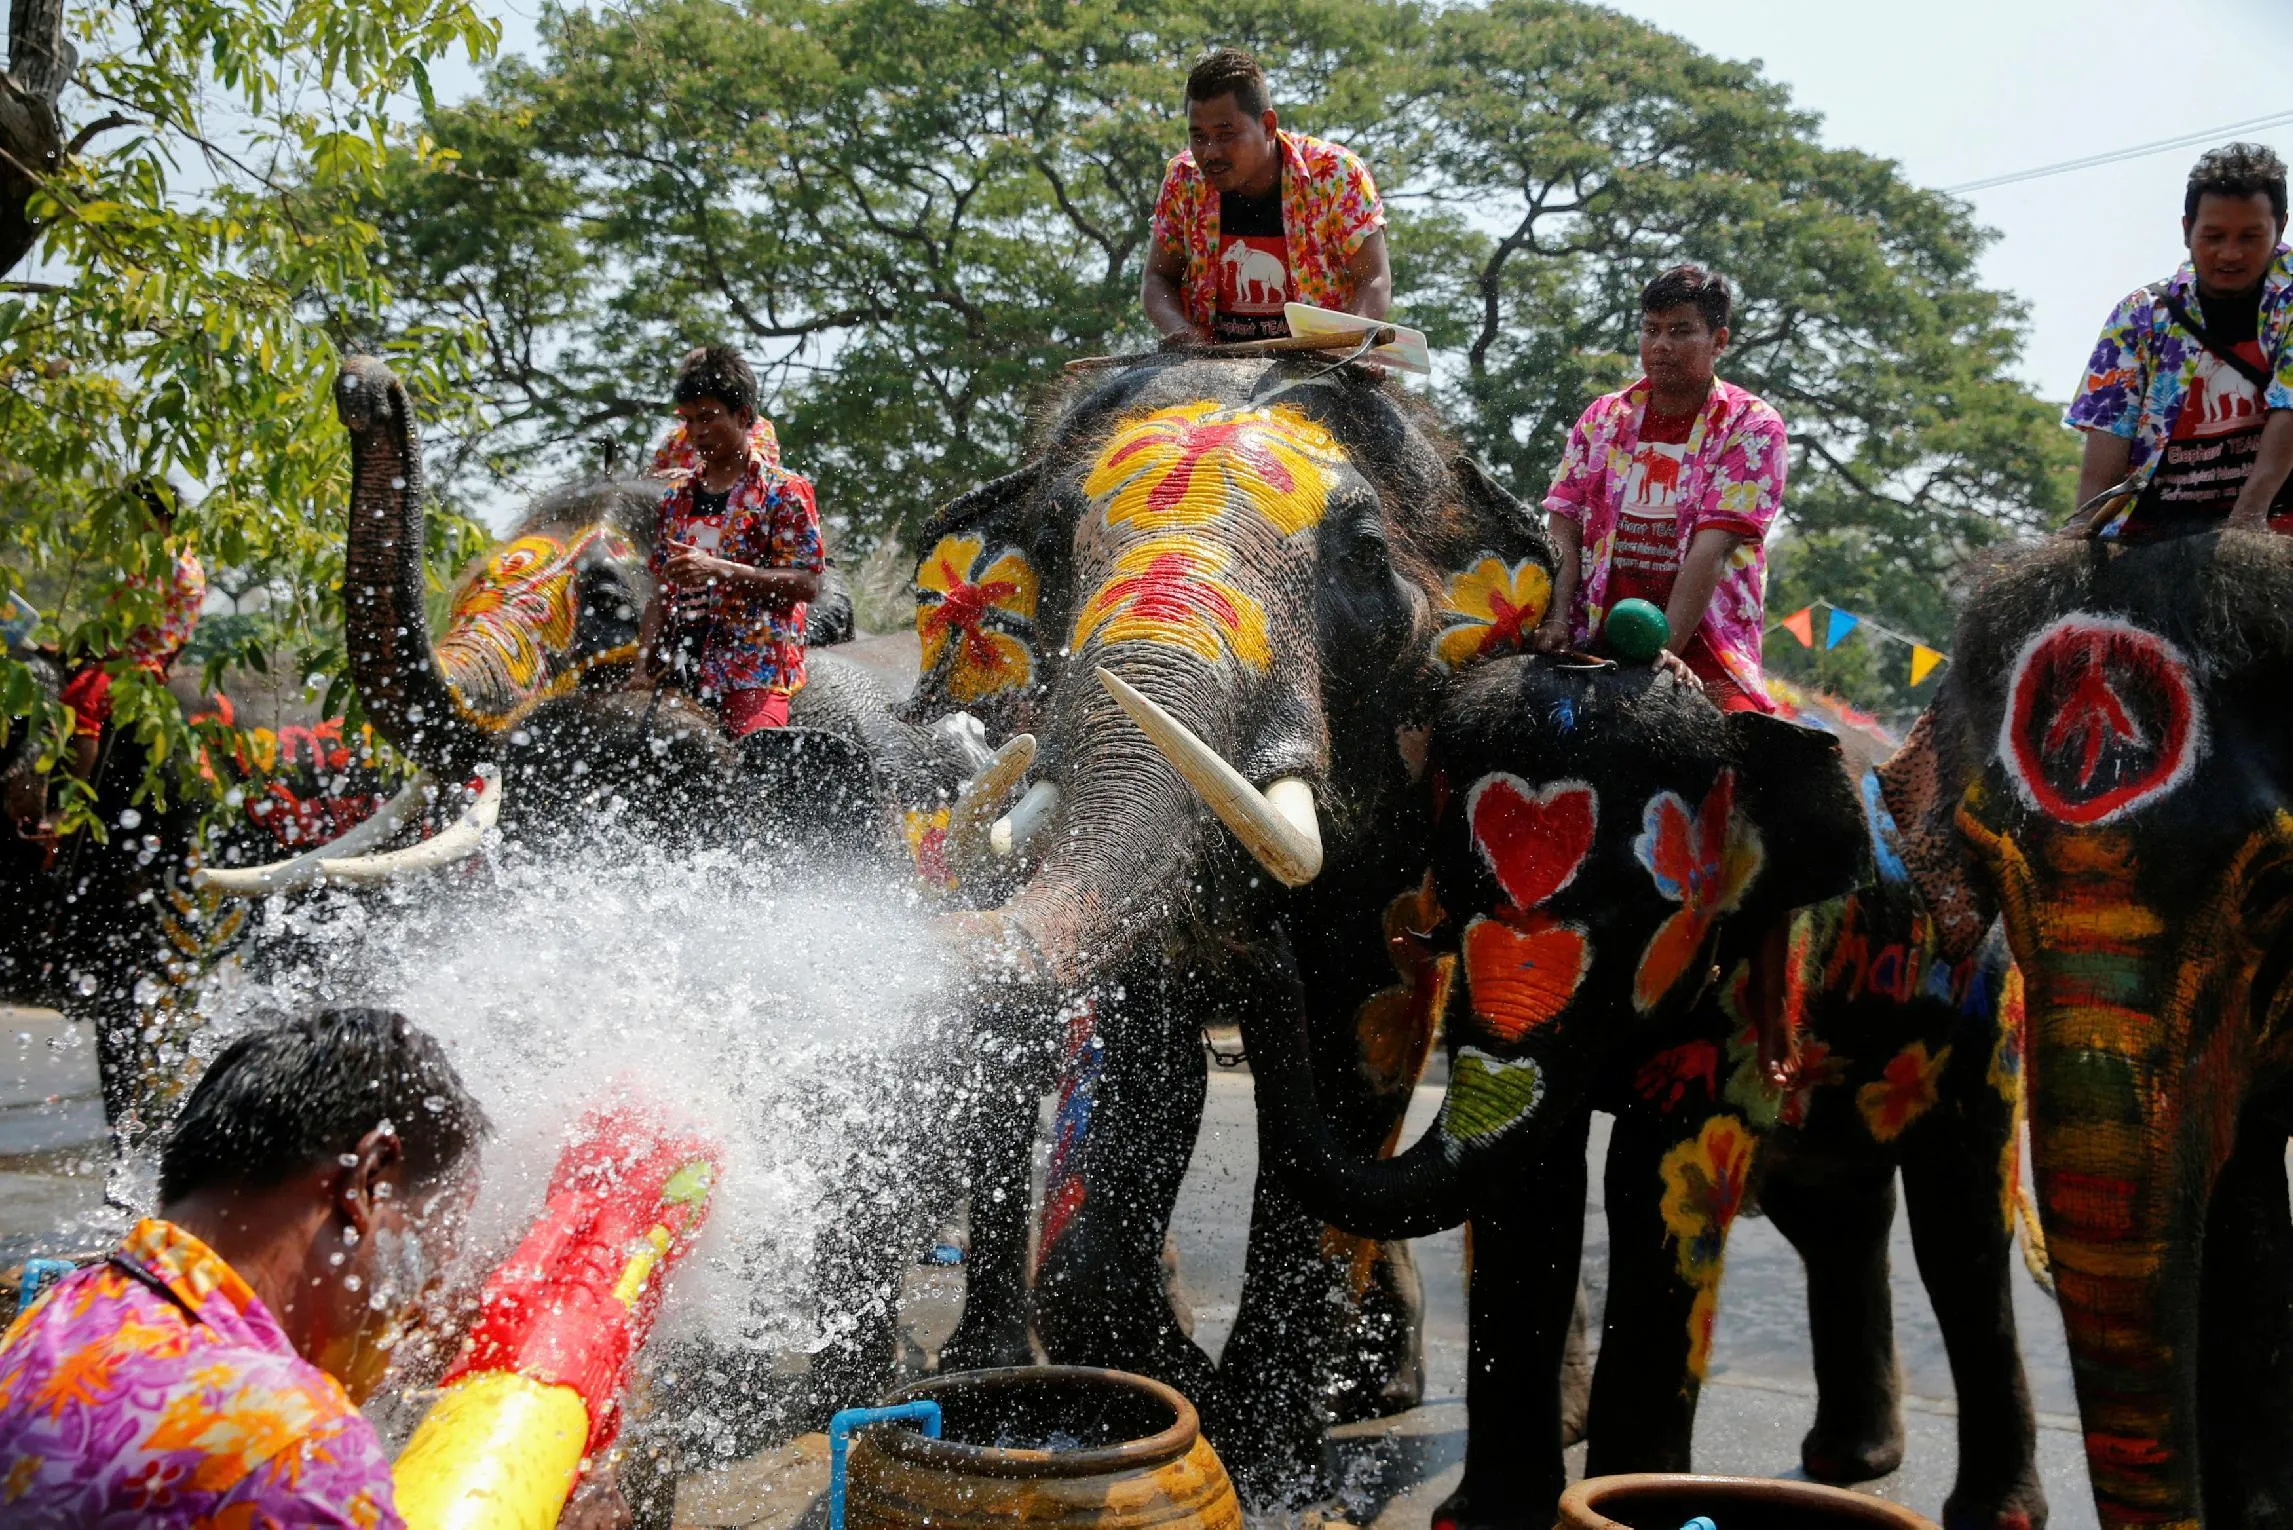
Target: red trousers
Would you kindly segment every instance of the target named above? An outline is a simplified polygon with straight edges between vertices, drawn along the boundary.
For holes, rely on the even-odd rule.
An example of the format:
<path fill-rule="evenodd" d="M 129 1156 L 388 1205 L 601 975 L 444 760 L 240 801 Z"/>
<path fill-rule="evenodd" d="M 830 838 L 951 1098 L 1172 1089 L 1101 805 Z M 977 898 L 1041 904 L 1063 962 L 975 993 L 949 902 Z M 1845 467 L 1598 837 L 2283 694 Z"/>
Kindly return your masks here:
<path fill-rule="evenodd" d="M 756 688 L 731 691 L 718 700 L 716 710 L 730 737 L 739 738 L 764 728 L 782 728 L 788 725 L 790 696 L 785 693 Z"/>

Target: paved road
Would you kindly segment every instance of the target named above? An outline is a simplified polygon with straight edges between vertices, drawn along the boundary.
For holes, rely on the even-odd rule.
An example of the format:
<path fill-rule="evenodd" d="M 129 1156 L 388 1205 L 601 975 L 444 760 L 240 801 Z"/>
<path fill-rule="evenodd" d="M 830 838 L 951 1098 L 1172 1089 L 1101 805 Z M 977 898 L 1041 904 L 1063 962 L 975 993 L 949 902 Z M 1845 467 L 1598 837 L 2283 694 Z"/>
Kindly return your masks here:
<path fill-rule="evenodd" d="M 101 1237 L 99 1130 L 91 1046 L 51 1013 L 0 1008 L 0 1266 L 43 1248 L 85 1246 Z M 1732 1237 L 1711 1369 L 1696 1433 L 1699 1469 L 1765 1475 L 1791 1474 L 1813 1406 L 1812 1375 L 1804 1331 L 1804 1285 L 1796 1257 L 1765 1220 L 1741 1222 Z M 1416 1250 L 1427 1294 L 1428 1404 L 1403 1418 L 1345 1430 L 1335 1446 L 1377 1530 L 1419 1530 L 1458 1477 L 1462 1446 L 1465 1345 L 1460 1234 L 1421 1239 Z M 1202 1341 L 1215 1352 L 1231 1324 L 1240 1283 L 1255 1152 L 1248 1073 L 1213 1069 L 1204 1135 L 1179 1200 L 1175 1228 Z M 1951 1379 L 1900 1221 L 1894 1259 L 1898 1338 L 1910 1400 L 1906 1466 L 1878 1490 L 1937 1518 L 1955 1457 Z M 2041 1458 L 2056 1528 L 2078 1530 L 2095 1524 L 2078 1445 L 2061 1325 L 2050 1300 L 2023 1277 L 2017 1287 L 2018 1314 L 2042 1427 Z M 789 1494 L 767 1503 L 737 1478 L 695 1488 L 687 1517 L 719 1526 L 786 1521 Z M 949 1277 L 920 1273 L 912 1288 L 919 1336 L 931 1348 L 947 1325 Z M 1596 1190 L 1587 1225 L 1587 1277 L 1597 1312 L 1605 1281 L 1606 1237 Z M 1438 1093 L 1427 1086 L 1413 1109 L 1413 1131 L 1429 1117 Z M 1605 1123 L 1596 1119 L 1593 1162 L 1605 1151 Z"/>

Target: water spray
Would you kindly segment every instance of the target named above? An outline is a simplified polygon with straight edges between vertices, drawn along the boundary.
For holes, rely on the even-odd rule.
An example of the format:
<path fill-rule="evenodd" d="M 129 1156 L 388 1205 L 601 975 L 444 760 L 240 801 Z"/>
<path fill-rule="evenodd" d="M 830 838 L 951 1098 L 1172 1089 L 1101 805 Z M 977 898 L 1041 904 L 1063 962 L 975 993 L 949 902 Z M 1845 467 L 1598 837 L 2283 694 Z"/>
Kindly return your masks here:
<path fill-rule="evenodd" d="M 611 1443 L 620 1426 L 619 1398 L 634 1356 L 652 1329 L 670 1268 L 690 1249 L 706 1216 L 721 1162 L 714 1144 L 672 1132 L 642 1107 L 623 1104 L 590 1113 L 558 1162 L 542 1211 L 518 1249 L 487 1279 L 470 1341 L 395 1466 L 397 1508 L 412 1530 L 544 1530 L 555 1524 L 584 1467 Z"/>

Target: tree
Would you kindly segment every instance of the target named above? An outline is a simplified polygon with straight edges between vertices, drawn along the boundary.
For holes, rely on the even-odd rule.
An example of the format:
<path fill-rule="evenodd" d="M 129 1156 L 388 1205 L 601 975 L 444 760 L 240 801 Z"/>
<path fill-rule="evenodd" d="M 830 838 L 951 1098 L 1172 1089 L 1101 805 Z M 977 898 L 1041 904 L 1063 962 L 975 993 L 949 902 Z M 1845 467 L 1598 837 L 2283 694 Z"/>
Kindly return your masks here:
<path fill-rule="evenodd" d="M 339 565 L 347 455 L 327 402 L 347 313 L 384 307 L 392 298 L 369 258 L 377 231 L 356 213 L 388 154 L 435 166 L 441 151 L 407 132 L 413 95 L 428 97 L 427 64 L 452 46 L 486 56 L 498 30 L 464 0 L 92 0 L 68 16 L 60 0 L 13 0 L 7 77 L 0 79 L 0 494 L 0 599 L 25 590 L 46 613 L 37 638 L 100 659 L 154 616 L 165 548 L 144 507 L 153 494 L 181 503 L 179 520 L 208 562 L 271 591 L 269 615 L 214 652 L 213 670 L 286 650 L 303 673 L 340 674 Z M 132 666 L 120 666 L 114 716 L 156 763 L 186 759 L 185 722 L 163 688 Z M 0 659 L 0 718 L 45 730 L 42 769 L 52 766 L 66 734 L 63 709 L 40 701 L 24 664 Z M 451 405 L 459 338 L 409 331 L 394 338 L 432 408 Z M 436 551 L 448 560 L 460 529 L 445 525 Z"/>

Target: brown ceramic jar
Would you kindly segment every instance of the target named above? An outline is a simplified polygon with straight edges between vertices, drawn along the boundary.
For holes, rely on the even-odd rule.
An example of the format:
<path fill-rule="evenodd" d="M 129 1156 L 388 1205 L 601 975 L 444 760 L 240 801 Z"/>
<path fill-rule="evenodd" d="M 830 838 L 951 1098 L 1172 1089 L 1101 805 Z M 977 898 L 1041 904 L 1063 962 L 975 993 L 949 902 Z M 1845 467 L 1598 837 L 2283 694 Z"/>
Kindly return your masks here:
<path fill-rule="evenodd" d="M 935 1441 L 906 1426 L 876 1425 L 854 1436 L 847 1460 L 846 1530 L 1005 1530 L 1014 1525 L 1102 1530 L 1242 1530 L 1239 1503 L 1221 1463 L 1201 1434 L 1196 1410 L 1180 1393 L 1156 1381 L 1123 1372 L 1077 1367 L 1025 1367 L 951 1374 L 917 1383 L 890 1394 L 887 1404 L 930 1399 L 943 1408 L 943 1436 Z"/>
<path fill-rule="evenodd" d="M 1806 1481 L 1664 1473 L 1646 1473 L 1590 1478 L 1566 1489 L 1559 1504 L 1558 1530 L 1677 1530 L 1698 1515 L 1712 1520 L 1716 1530 L 1938 1530 L 1934 1523 L 1899 1505 L 1871 1496 Z"/>

